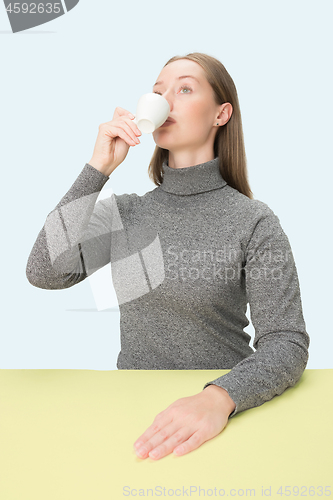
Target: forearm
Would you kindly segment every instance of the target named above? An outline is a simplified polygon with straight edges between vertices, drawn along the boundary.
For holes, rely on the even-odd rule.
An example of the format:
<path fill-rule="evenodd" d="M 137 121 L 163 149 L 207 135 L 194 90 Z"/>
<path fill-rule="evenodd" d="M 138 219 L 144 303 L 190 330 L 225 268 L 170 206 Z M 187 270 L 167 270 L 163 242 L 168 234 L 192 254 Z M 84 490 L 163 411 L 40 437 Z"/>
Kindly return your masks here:
<path fill-rule="evenodd" d="M 211 382 L 228 391 L 229 395 L 237 405 L 230 417 L 241 411 L 261 405 L 275 396 L 283 393 L 287 388 L 295 385 L 300 378 L 307 364 L 310 339 L 307 333 L 303 316 L 298 277 L 294 260 L 289 241 L 281 226 L 278 218 L 270 208 L 260 202 L 258 207 L 262 212 L 249 240 L 244 248 L 243 264 L 246 292 L 251 314 L 251 320 L 255 330 L 253 346 L 256 351 L 233 367 L 227 374 Z"/>
<path fill-rule="evenodd" d="M 71 187 L 52 212 L 48 214 L 45 223 L 36 240 L 29 256 L 26 268 L 26 275 L 30 283 L 40 288 L 53 289 L 67 288 L 81 281 L 87 276 L 81 248 L 84 244 L 85 232 L 94 209 L 97 197 L 104 184 L 108 179 L 90 165 L 85 166 Z M 86 254 L 89 244 L 85 242 Z M 102 234 L 98 237 L 103 238 Z"/>
<path fill-rule="evenodd" d="M 282 394 L 287 388 L 295 385 L 303 373 L 307 363 L 308 358 L 307 343 L 307 335 L 296 332 L 290 332 L 289 336 L 289 340 L 283 339 L 278 340 L 273 337 L 270 341 L 268 337 L 265 343 L 263 338 L 259 349 L 253 354 L 239 363 L 225 375 L 213 381 L 209 382 L 225 389 L 236 404 L 231 416 L 241 411 L 261 405 L 267 401 L 271 400 L 274 396 Z"/>

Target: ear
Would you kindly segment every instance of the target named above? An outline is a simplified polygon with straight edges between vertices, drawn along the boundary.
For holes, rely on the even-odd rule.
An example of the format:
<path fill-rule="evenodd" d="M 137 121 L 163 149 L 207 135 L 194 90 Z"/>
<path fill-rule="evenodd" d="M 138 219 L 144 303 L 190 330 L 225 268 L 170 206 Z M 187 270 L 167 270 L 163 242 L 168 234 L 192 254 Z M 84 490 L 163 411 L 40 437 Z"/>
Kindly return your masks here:
<path fill-rule="evenodd" d="M 232 105 L 229 103 L 225 103 L 220 106 L 220 110 L 218 115 L 217 117 L 216 124 L 220 125 L 218 126 L 224 125 L 228 122 L 232 114 L 233 110 Z"/>

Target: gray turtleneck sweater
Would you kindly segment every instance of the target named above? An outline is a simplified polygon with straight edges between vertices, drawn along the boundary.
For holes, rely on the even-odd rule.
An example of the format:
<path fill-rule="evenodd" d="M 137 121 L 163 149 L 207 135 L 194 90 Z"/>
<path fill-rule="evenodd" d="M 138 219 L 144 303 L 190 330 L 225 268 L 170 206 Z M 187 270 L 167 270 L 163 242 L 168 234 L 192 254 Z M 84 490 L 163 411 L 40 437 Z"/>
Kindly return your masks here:
<path fill-rule="evenodd" d="M 241 411 L 258 406 L 280 394 L 299 380 L 307 364 L 309 340 L 303 317 L 298 278 L 290 245 L 277 217 L 265 203 L 250 199 L 226 183 L 220 174 L 218 158 L 203 164 L 179 169 L 163 165 L 164 177 L 161 185 L 141 197 L 134 193 L 118 195 L 96 202 L 99 193 L 109 178 L 87 163 L 71 187 L 52 212 L 48 215 L 29 256 L 26 272 L 30 284 L 45 289 L 63 289 L 75 285 L 105 265 L 111 264 L 112 278 L 120 309 L 121 350 L 117 362 L 117 369 L 209 370 L 230 369 L 228 373 L 204 385 L 214 384 L 227 390 L 236 405 L 230 417 Z M 254 350 L 249 346 L 250 336 L 243 330 L 249 323 L 246 316 L 247 302 L 250 306 L 251 319 L 255 329 Z"/>

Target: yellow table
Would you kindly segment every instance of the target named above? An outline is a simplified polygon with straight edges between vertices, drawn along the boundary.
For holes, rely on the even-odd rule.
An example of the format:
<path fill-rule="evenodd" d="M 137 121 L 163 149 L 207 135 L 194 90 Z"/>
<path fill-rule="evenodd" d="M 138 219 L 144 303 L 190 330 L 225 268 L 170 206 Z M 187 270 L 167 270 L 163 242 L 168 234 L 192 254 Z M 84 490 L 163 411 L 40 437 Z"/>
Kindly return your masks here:
<path fill-rule="evenodd" d="M 0 370 L 0 500 L 116 500 L 126 498 L 185 498 L 268 497 L 283 500 L 289 496 L 293 498 L 333 498 L 332 421 L 333 397 L 333 369 L 316 370 L 310 369 L 305 371 L 297 385 L 262 406 L 241 412 L 230 419 L 226 428 L 216 437 L 189 454 L 179 457 L 172 454 L 159 460 L 139 459 L 134 453 L 133 444 L 152 422 L 156 415 L 177 399 L 199 393 L 206 382 L 224 374 L 230 370 L 160 371 L 23 370 Z"/>

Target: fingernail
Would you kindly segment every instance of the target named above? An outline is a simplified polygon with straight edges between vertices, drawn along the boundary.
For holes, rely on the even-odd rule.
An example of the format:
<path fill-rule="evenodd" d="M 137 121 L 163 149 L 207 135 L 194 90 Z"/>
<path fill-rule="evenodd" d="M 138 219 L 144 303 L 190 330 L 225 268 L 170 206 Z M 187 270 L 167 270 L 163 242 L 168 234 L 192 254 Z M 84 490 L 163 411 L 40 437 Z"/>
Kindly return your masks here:
<path fill-rule="evenodd" d="M 175 454 L 179 454 L 183 452 L 183 448 L 184 447 L 180 446 L 176 448 L 175 447 L 174 452 Z"/>
<path fill-rule="evenodd" d="M 139 441 L 135 443 L 134 446 L 137 450 L 143 443 Z"/>
<path fill-rule="evenodd" d="M 145 455 L 147 451 L 145 448 L 141 448 L 136 450 L 137 455 L 141 456 L 141 457 Z"/>
<path fill-rule="evenodd" d="M 157 458 L 159 456 L 159 452 L 156 450 L 153 451 L 148 455 L 154 458 Z"/>

